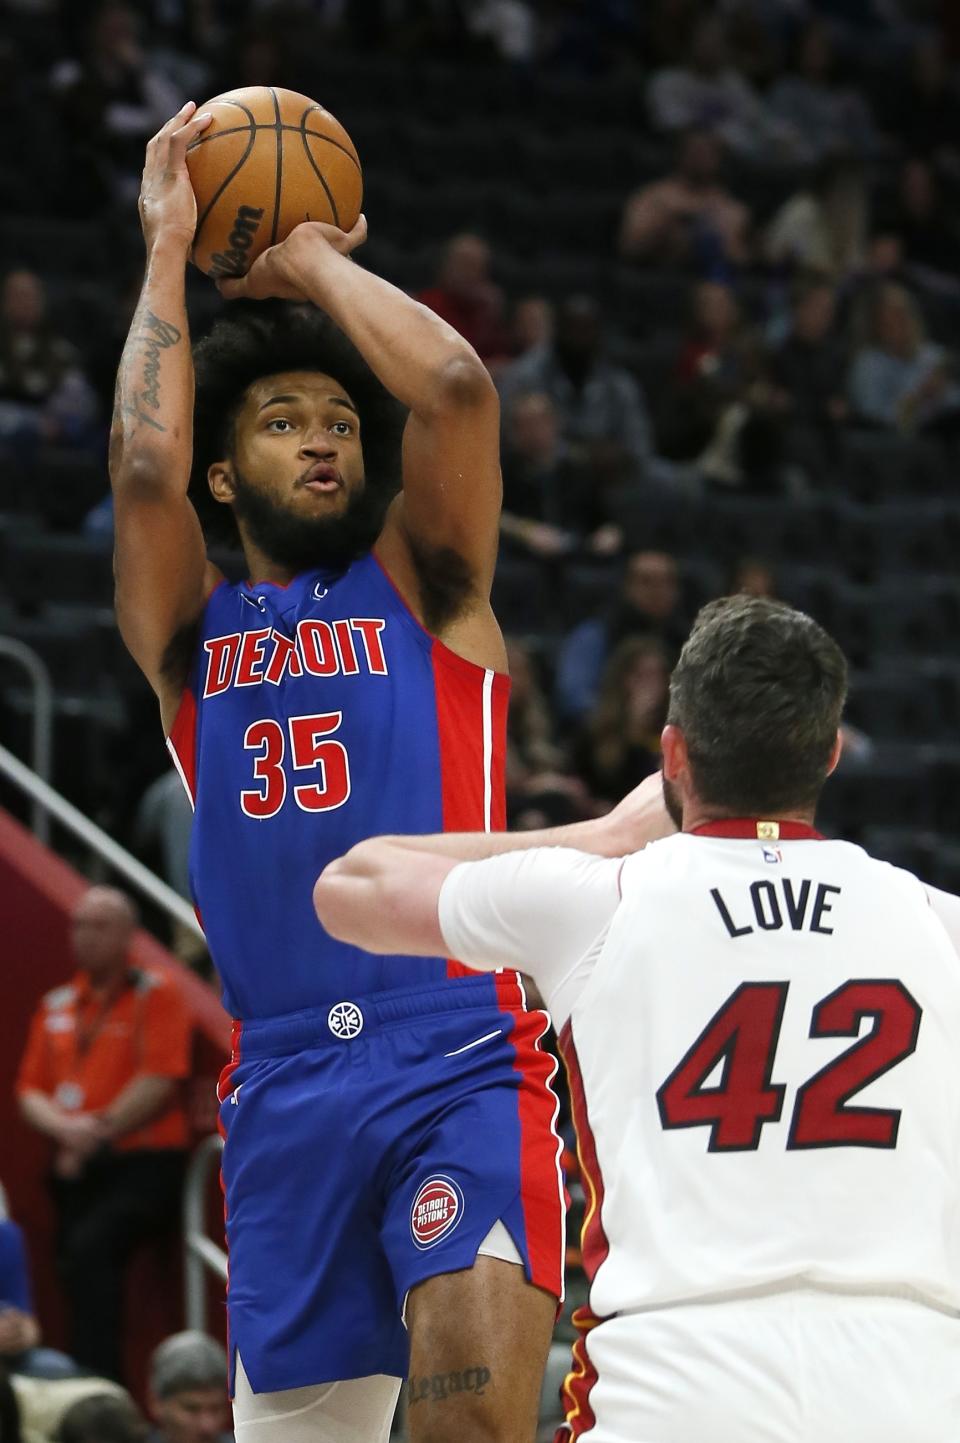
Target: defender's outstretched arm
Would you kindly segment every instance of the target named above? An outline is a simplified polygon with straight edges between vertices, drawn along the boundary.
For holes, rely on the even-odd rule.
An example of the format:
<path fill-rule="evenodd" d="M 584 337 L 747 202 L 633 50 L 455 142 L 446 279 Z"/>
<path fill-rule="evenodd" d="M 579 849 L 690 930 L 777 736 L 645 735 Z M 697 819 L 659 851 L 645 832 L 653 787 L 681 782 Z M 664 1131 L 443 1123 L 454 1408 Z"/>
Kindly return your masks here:
<path fill-rule="evenodd" d="M 604 818 L 549 829 L 512 833 L 475 833 L 377 837 L 363 841 L 328 865 L 315 884 L 313 898 L 319 920 L 330 934 L 376 953 L 402 952 L 417 955 L 442 955 L 444 945 L 438 917 L 438 898 L 447 875 L 461 862 L 474 862 L 539 848 L 575 849 L 594 858 L 620 858 L 676 831 L 665 807 L 660 773 L 647 778 Z"/>

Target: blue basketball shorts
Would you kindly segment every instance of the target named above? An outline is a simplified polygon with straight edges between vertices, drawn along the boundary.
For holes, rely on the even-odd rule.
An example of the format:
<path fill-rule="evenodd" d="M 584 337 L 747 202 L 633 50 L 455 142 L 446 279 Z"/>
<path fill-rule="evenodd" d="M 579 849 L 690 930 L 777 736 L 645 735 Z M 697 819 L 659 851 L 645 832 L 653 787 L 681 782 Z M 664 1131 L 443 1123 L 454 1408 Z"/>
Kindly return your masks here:
<path fill-rule="evenodd" d="M 234 1025 L 234 1051 L 219 1086 L 229 1267 L 228 1304 L 231 1366 L 238 1350 L 254 1393 L 270 1392 L 374 1374 L 407 1375 L 408 1343 L 401 1313 L 408 1290 L 434 1275 L 469 1268 L 492 1225 L 503 1220 L 532 1283 L 561 1297 L 564 1241 L 564 1199 L 556 1129 L 555 1060 L 539 1046 L 548 1022 L 545 1013 L 526 1011 L 521 984 L 513 973 L 476 975 L 344 1001 L 326 1009 Z"/>

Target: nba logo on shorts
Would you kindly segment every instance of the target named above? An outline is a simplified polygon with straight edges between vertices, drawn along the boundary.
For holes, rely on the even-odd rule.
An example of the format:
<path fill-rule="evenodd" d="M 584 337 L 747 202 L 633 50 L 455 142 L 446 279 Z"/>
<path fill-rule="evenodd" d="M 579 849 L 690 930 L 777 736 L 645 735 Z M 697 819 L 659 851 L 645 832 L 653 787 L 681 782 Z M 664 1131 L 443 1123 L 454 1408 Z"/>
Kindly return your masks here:
<path fill-rule="evenodd" d="M 420 1188 L 412 1205 L 410 1221 L 411 1232 L 414 1243 L 421 1250 L 429 1249 L 454 1229 L 463 1215 L 464 1205 L 463 1195 L 458 1185 L 450 1179 L 441 1175 L 435 1175 L 427 1180 Z"/>

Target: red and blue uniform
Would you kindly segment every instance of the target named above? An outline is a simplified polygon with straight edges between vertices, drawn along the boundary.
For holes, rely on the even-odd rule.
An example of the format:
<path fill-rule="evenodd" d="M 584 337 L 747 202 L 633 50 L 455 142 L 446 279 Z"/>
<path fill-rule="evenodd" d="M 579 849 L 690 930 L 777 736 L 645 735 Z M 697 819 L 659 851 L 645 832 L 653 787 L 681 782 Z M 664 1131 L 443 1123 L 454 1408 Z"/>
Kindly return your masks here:
<path fill-rule="evenodd" d="M 193 895 L 235 1024 L 233 1057 L 220 1082 L 230 1274 L 228 1298 L 231 1338 L 255 1391 L 265 1392 L 378 1373 L 405 1375 L 408 1349 L 400 1312 L 407 1290 L 429 1276 L 471 1266 L 480 1243 L 498 1219 L 506 1225 L 532 1283 L 560 1293 L 563 1213 L 550 1056 L 540 1049 L 546 1016 L 527 1012 L 517 973 L 479 974 L 447 958 L 376 957 L 325 935 L 312 908 L 312 886 L 326 864 L 369 835 L 502 828 L 508 679 L 458 657 L 421 627 L 372 553 L 342 571 L 310 570 L 286 585 L 221 583 L 206 604 L 192 669 L 168 744 L 196 809 L 190 854 Z"/>

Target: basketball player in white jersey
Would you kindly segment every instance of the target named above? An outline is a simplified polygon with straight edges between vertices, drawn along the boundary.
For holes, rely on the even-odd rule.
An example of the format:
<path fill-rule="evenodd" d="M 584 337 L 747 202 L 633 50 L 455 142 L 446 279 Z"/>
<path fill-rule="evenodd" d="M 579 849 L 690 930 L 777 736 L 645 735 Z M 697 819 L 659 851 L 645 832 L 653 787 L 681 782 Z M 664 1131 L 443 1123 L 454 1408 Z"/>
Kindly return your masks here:
<path fill-rule="evenodd" d="M 327 930 L 374 951 L 449 952 L 478 967 L 521 966 L 533 973 L 552 1011 L 569 1075 L 588 1205 L 582 1245 L 590 1289 L 565 1393 L 568 1422 L 557 1438 L 604 1443 L 958 1443 L 960 1432 L 960 901 L 846 843 L 821 839 L 812 824 L 818 793 L 837 760 L 847 667 L 835 643 L 811 619 L 779 603 L 737 596 L 703 609 L 674 672 L 662 753 L 665 803 L 682 830 L 618 861 L 559 847 L 530 849 L 525 836 L 387 838 L 365 843 L 325 870 L 314 898 Z"/>

